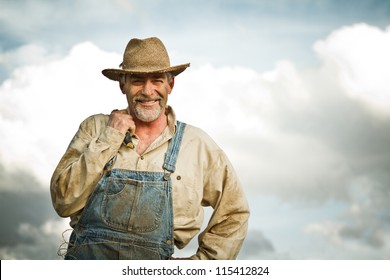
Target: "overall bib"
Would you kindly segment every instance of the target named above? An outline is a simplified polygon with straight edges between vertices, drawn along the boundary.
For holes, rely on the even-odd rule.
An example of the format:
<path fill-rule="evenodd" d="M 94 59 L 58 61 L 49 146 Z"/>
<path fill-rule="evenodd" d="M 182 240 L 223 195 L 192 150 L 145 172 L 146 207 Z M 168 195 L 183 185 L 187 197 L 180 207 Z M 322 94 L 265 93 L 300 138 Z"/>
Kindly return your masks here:
<path fill-rule="evenodd" d="M 177 121 L 176 133 L 170 141 L 164 160 L 163 172 L 136 171 L 120 169 L 110 169 L 116 157 L 109 161 L 105 167 L 106 171 L 88 201 L 78 222 L 71 235 L 65 259 L 105 259 L 156 260 L 169 259 L 174 252 L 173 225 L 172 186 L 170 174 L 174 172 L 184 130 L 185 124 Z"/>

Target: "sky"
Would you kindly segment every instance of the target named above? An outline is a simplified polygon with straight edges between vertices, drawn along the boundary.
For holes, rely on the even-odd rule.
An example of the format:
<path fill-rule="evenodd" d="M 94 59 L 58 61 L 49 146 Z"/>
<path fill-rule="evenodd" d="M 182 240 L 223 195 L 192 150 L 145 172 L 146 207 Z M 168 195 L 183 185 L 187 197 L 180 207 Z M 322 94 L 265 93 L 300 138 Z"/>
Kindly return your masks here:
<path fill-rule="evenodd" d="M 69 220 L 58 217 L 52 207 L 49 192 L 51 175 L 80 123 L 88 116 L 127 107 L 118 85 L 102 76 L 101 69 L 118 67 L 127 42 L 132 38 L 160 37 L 166 45 L 173 65 L 190 62 L 191 66 L 177 78 L 169 102 L 179 119 L 203 129 L 223 148 L 236 170 L 246 193 L 251 210 L 248 234 L 238 259 L 390 259 L 390 1 L 300 0 L 226 0 L 206 1 L 152 0 L 54 1 L 0 0 L 0 224 L 0 259 L 60 259 L 56 252 L 69 235 Z M 176 252 L 177 257 L 195 253 L 196 237 L 186 249 Z"/>

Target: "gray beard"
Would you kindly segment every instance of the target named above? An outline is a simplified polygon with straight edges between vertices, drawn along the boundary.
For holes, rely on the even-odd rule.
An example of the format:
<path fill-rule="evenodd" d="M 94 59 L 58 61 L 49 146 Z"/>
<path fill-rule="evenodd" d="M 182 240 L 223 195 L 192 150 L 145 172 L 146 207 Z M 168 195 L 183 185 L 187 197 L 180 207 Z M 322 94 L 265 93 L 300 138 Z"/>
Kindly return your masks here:
<path fill-rule="evenodd" d="M 160 116 L 162 112 L 162 108 L 161 106 L 153 110 L 143 109 L 138 106 L 136 106 L 134 112 L 135 110 L 135 114 L 138 119 L 144 122 L 151 122 L 155 120 Z"/>

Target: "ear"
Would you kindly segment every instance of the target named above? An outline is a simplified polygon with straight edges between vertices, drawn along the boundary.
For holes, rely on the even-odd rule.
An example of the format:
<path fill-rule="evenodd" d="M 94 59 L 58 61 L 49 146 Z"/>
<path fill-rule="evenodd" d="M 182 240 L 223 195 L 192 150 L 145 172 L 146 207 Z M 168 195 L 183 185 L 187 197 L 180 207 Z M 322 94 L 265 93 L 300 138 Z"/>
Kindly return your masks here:
<path fill-rule="evenodd" d="M 169 85 L 171 89 L 171 91 L 168 93 L 170 94 L 172 90 L 174 86 L 174 82 L 175 78 L 176 77 L 172 76 L 170 82 L 169 80 Z"/>
<path fill-rule="evenodd" d="M 120 81 L 119 82 L 119 86 L 121 90 L 122 94 L 126 94 L 124 90 L 124 88 L 125 84 Z"/>

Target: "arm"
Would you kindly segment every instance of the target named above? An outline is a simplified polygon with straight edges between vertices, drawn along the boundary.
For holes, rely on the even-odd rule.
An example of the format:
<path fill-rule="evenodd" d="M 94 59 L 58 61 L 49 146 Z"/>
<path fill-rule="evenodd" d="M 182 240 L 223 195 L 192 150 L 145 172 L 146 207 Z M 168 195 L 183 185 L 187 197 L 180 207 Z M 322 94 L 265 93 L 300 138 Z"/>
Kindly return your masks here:
<path fill-rule="evenodd" d="M 223 152 L 219 150 L 219 154 L 214 157 L 215 161 L 210 164 L 208 170 L 208 174 L 205 181 L 204 196 L 202 203 L 205 206 L 210 206 L 215 209 L 206 228 L 199 236 L 199 247 L 196 254 L 190 258 L 195 259 L 235 259 L 238 254 L 246 235 L 249 215 L 249 208 L 244 193 L 233 168 Z"/>
<path fill-rule="evenodd" d="M 59 163 L 52 176 L 50 189 L 53 205 L 58 214 L 63 217 L 71 216 L 83 208 L 93 190 L 103 174 L 103 169 L 105 165 L 117 152 L 124 138 L 124 134 L 113 128 L 107 125 L 107 117 L 100 115 L 96 115 L 88 118 L 81 124 L 77 132 Z"/>

